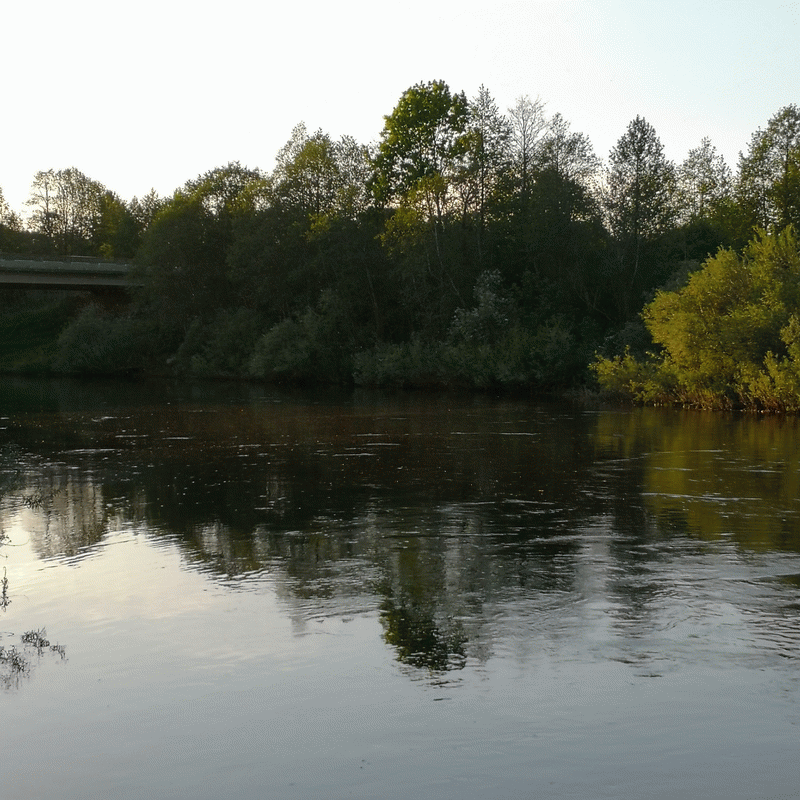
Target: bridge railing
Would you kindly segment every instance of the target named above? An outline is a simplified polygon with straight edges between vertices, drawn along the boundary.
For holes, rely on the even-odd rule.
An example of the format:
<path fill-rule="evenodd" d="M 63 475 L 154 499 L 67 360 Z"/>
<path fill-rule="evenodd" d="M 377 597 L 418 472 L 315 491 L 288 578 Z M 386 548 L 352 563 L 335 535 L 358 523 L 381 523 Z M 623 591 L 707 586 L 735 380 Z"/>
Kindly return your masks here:
<path fill-rule="evenodd" d="M 105 274 L 126 274 L 132 267 L 131 262 L 84 256 L 38 256 L 15 253 L 5 253 L 0 250 L 0 270 L 11 271 L 50 272 L 48 271 Z"/>

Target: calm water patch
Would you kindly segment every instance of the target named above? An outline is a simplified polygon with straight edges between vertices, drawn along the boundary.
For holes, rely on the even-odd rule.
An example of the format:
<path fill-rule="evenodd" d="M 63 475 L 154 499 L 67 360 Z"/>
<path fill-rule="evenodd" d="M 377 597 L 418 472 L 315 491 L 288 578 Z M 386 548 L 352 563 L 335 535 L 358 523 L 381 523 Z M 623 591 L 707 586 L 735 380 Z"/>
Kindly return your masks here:
<path fill-rule="evenodd" d="M 0 796 L 13 800 L 56 794 L 63 798 L 481 798 L 799 798 L 796 763 L 800 740 L 800 433 L 796 420 L 652 410 L 610 411 L 474 396 L 278 392 L 247 386 L 6 380 L 0 392 L 0 649 Z"/>

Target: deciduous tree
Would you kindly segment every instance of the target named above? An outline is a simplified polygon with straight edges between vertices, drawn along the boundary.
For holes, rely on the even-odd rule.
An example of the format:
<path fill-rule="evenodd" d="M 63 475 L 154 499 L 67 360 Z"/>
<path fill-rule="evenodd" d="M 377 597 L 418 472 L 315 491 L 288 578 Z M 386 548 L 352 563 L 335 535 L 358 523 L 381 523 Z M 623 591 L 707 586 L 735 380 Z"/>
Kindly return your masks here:
<path fill-rule="evenodd" d="M 148 227 L 160 209 L 164 206 L 165 200 L 159 196 L 155 189 L 151 189 L 148 193 L 141 197 L 134 197 L 130 202 L 128 206 L 131 213 L 136 221 L 138 228 L 143 233 Z"/>
<path fill-rule="evenodd" d="M 627 130 L 610 153 L 603 195 L 603 205 L 607 224 L 615 246 L 615 269 L 619 310 L 623 318 L 628 318 L 641 300 L 642 292 L 653 287 L 663 276 L 658 274 L 657 253 L 654 249 L 660 238 L 672 228 L 675 218 L 674 192 L 675 184 L 675 167 L 664 155 L 663 146 L 654 129 L 644 118 L 637 116 L 629 125 Z"/>
<path fill-rule="evenodd" d="M 537 171 L 553 171 L 563 179 L 581 187 L 587 192 L 595 190 L 601 163 L 595 153 L 589 137 L 584 134 L 570 131 L 570 123 L 557 112 L 548 123 L 536 153 L 535 164 Z"/>
<path fill-rule="evenodd" d="M 413 86 L 404 92 L 392 113 L 387 116 L 373 163 L 372 189 L 378 204 L 391 211 L 383 239 L 397 267 L 407 308 L 421 326 L 439 332 L 448 323 L 456 305 L 462 305 L 471 288 L 472 276 L 464 267 L 463 226 L 450 226 L 452 219 L 463 219 L 459 182 L 465 174 L 469 147 L 467 99 L 463 93 L 453 94 L 443 80 Z"/>
<path fill-rule="evenodd" d="M 528 195 L 538 157 L 541 141 L 547 127 L 547 122 L 544 111 L 544 103 L 539 98 L 532 100 L 527 95 L 518 97 L 515 105 L 508 110 L 511 129 L 510 144 L 511 155 L 517 190 L 524 200 Z"/>
<path fill-rule="evenodd" d="M 101 199 L 107 190 L 103 185 L 91 179 L 74 167 L 65 169 L 36 172 L 27 204 L 30 208 L 29 225 L 36 231 L 50 238 L 58 252 L 65 255 L 85 255 L 91 253 L 91 245 L 101 214 Z"/>
<path fill-rule="evenodd" d="M 368 149 L 349 135 L 335 141 L 321 129 L 310 135 L 302 121 L 293 130 L 290 139 L 278 153 L 272 179 L 273 193 L 276 201 L 288 204 L 308 215 L 334 214 L 352 219 L 365 210 L 368 204 L 368 184 L 370 173 Z"/>
<path fill-rule="evenodd" d="M 92 234 L 92 241 L 94 253 L 99 256 L 107 258 L 133 259 L 139 246 L 141 230 L 137 221 L 130 209 L 116 194 L 110 191 L 105 191 L 99 198 L 98 216 Z"/>
<path fill-rule="evenodd" d="M 264 203 L 265 179 L 260 171 L 242 166 L 238 161 L 209 171 L 189 181 L 162 205 L 145 232 L 137 258 L 137 266 L 144 285 L 139 299 L 164 323 L 186 332 L 193 320 L 211 320 L 221 307 L 231 302 L 234 295 L 228 260 L 240 220 L 248 218 Z"/>
<path fill-rule="evenodd" d="M 710 219 L 724 202 L 729 199 L 732 188 L 732 174 L 722 155 L 717 152 L 716 148 L 708 137 L 704 137 L 698 147 L 692 149 L 677 170 L 678 212 L 681 222 L 688 223 Z"/>
<path fill-rule="evenodd" d="M 791 224 L 800 225 L 800 108 L 794 104 L 781 109 L 770 119 L 766 129 L 756 131 L 751 138 L 747 155 L 740 155 L 737 183 L 737 201 L 753 225 L 765 229 L 776 225 L 779 229 Z"/>
<path fill-rule="evenodd" d="M 22 231 L 22 223 L 20 218 L 16 213 L 12 211 L 5 199 L 1 188 L 0 191 L 0 251 L 7 250 L 11 251 L 16 250 L 21 243 Z"/>
<path fill-rule="evenodd" d="M 596 370 L 603 386 L 628 393 L 645 402 L 674 402 L 714 408 L 737 406 L 796 411 L 800 406 L 800 321 L 797 310 L 800 305 L 800 250 L 792 227 L 778 234 L 759 233 L 740 256 L 732 250 L 722 250 L 707 260 L 702 269 L 691 274 L 686 285 L 675 291 L 660 291 L 641 314 L 660 352 L 640 361 L 628 355 L 598 361 Z"/>
<path fill-rule="evenodd" d="M 481 86 L 477 95 L 468 104 L 467 135 L 467 148 L 464 173 L 463 190 L 465 212 L 474 209 L 478 219 L 478 229 L 481 233 L 485 227 L 487 214 L 492 199 L 505 182 L 511 166 L 511 127 L 507 119 L 499 112 L 499 108 L 486 87 Z"/>
<path fill-rule="evenodd" d="M 463 93 L 452 94 L 447 84 L 442 81 L 434 81 L 426 84 L 416 84 L 404 92 L 392 113 L 386 117 L 374 165 L 373 187 L 377 200 L 384 203 L 419 202 L 429 218 L 441 223 L 450 208 L 453 194 L 453 182 L 461 170 L 463 157 L 467 149 L 468 101 Z"/>
<path fill-rule="evenodd" d="M 5 199 L 1 187 L 0 190 L 0 225 L 12 230 L 19 230 L 21 227 L 21 221 L 18 215 L 14 212 L 12 210 Z"/>

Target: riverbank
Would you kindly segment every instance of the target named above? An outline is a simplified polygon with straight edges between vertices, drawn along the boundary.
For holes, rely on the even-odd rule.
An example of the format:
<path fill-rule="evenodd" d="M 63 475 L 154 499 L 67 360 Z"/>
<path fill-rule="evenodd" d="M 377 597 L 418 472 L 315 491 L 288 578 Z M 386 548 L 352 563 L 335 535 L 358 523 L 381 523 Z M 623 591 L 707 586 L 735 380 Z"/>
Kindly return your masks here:
<path fill-rule="evenodd" d="M 270 332 L 259 340 L 259 319 L 249 319 L 249 336 L 229 337 L 230 330 L 219 323 L 194 324 L 188 332 L 117 307 L 109 308 L 92 295 L 72 293 L 21 292 L 5 298 L 0 310 L 0 372 L 5 374 L 104 377 L 141 375 L 158 377 L 243 380 L 276 385 L 331 385 L 399 389 L 493 391 L 542 395 L 584 384 L 593 350 L 589 342 L 579 343 L 569 330 L 558 327 L 534 332 L 519 326 L 493 341 L 461 340 L 428 341 L 417 337 L 401 343 L 355 343 L 332 330 L 324 336 L 309 337 L 303 327 L 288 320 L 278 343 Z"/>
<path fill-rule="evenodd" d="M 22 293 L 11 302 L 7 299 L 0 312 L 0 373 L 27 375 L 44 375 L 52 373 L 53 360 L 56 354 L 60 334 L 86 302 L 78 293 L 65 293 L 49 294 L 45 297 L 37 296 L 32 293 Z"/>

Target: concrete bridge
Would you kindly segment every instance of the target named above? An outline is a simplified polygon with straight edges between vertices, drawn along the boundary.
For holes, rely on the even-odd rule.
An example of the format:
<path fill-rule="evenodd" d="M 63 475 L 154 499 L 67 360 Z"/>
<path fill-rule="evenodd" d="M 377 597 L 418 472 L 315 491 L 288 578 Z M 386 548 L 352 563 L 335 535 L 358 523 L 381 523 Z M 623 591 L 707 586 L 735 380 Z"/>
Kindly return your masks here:
<path fill-rule="evenodd" d="M 72 289 L 92 289 L 115 288 L 125 289 L 137 285 L 137 281 L 132 281 L 127 277 L 132 265 L 126 262 L 107 261 L 98 258 L 71 256 L 60 259 L 14 254 L 0 253 L 0 284 L 31 288 Z"/>

